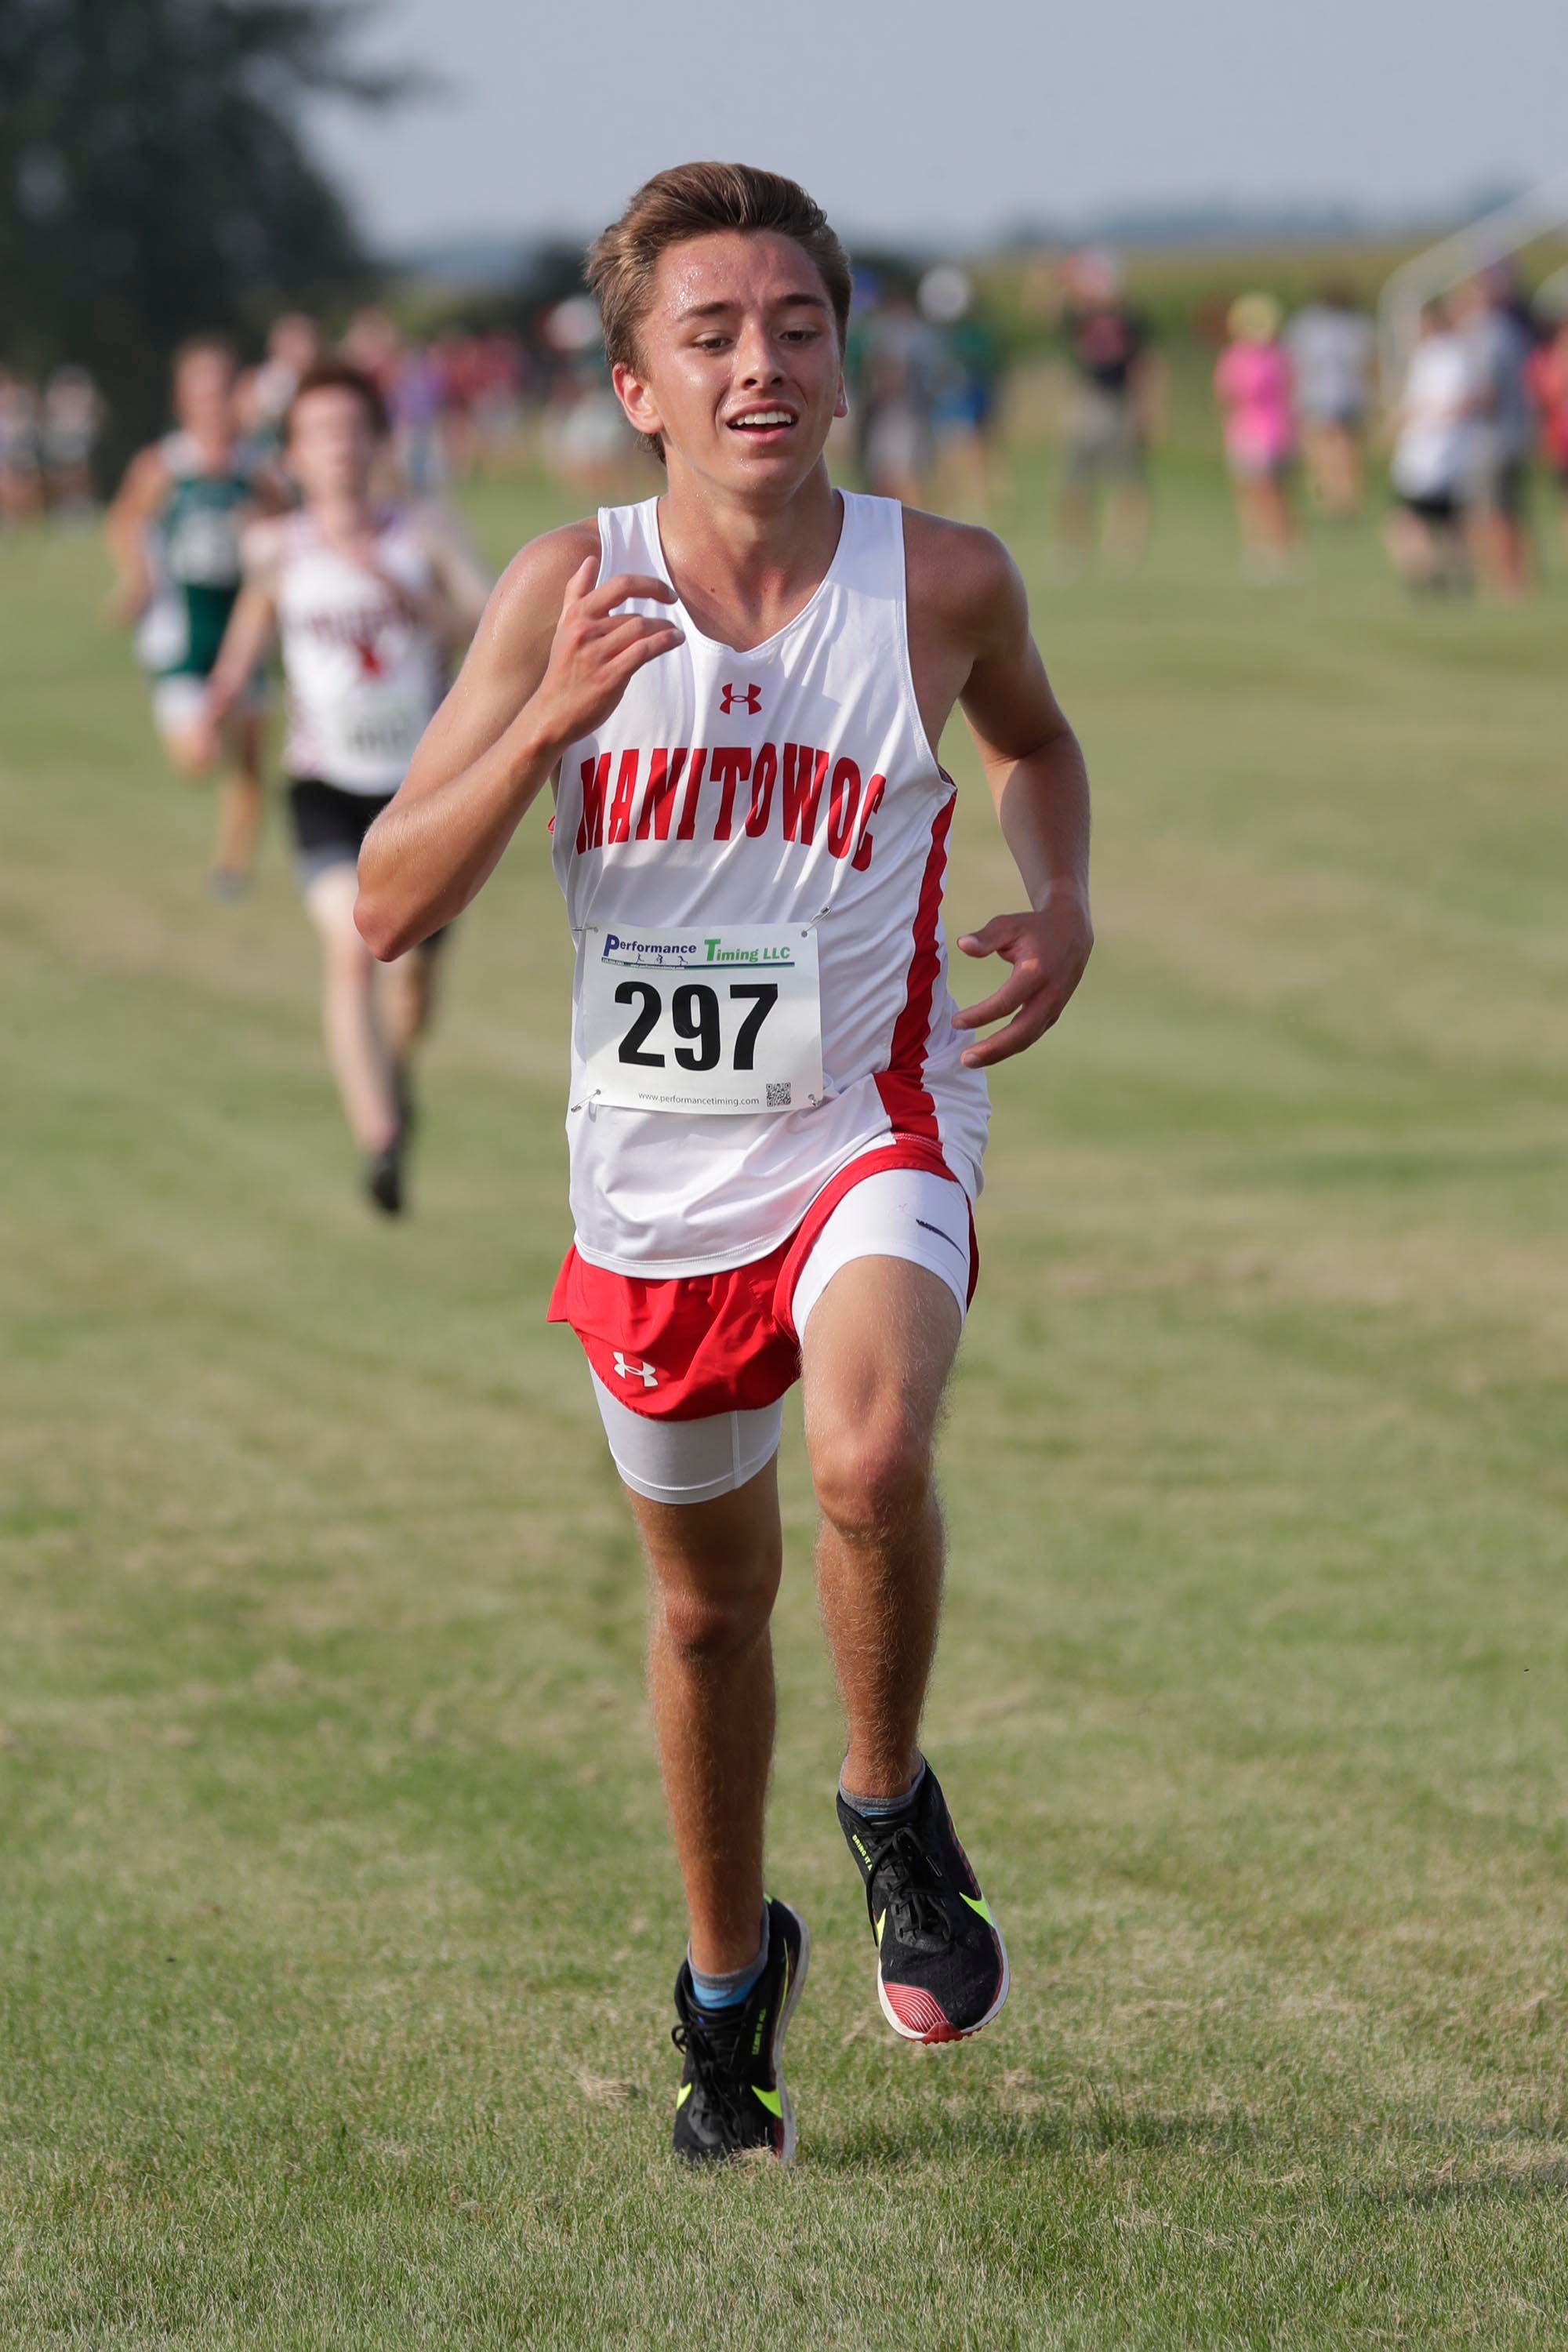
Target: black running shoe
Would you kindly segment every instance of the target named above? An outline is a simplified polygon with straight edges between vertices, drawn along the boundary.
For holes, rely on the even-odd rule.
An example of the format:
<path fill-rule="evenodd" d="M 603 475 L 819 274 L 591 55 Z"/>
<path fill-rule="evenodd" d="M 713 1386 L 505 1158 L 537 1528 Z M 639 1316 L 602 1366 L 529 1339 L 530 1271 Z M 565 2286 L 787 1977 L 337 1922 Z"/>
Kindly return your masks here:
<path fill-rule="evenodd" d="M 1005 1946 L 956 1834 L 936 1776 L 929 1765 L 910 1814 L 894 1824 L 861 1817 L 838 1795 L 837 1816 L 866 1886 L 868 1914 L 879 1949 L 879 1999 L 887 2021 L 900 2037 L 927 2044 L 966 2039 L 996 2018 L 1008 1994 L 1009 1970 Z"/>
<path fill-rule="evenodd" d="M 795 2148 L 795 2112 L 779 2067 L 784 2038 L 806 1974 L 810 1937 L 803 1919 L 784 1902 L 769 1898 L 770 1955 L 757 1983 L 744 2000 L 721 2010 L 704 2010 L 694 1998 L 689 1963 L 683 1963 L 676 1982 L 675 2001 L 680 2021 L 671 2034 L 685 2059 L 677 2103 L 673 2146 L 676 2155 L 692 2163 L 757 2155 L 790 2162 Z"/>
<path fill-rule="evenodd" d="M 403 1176 L 403 1139 L 401 1132 L 386 1149 L 367 1155 L 364 1165 L 364 1189 L 370 1200 L 383 1213 L 392 1216 L 401 1214 L 405 1204 Z"/>

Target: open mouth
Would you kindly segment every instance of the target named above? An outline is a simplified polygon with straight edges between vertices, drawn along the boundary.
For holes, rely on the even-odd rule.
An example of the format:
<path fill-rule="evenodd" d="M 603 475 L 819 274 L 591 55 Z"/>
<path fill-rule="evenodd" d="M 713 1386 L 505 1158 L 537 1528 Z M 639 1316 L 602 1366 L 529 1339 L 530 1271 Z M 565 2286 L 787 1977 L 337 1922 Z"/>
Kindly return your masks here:
<path fill-rule="evenodd" d="M 786 433 L 794 427 L 797 420 L 794 412 L 783 406 L 772 405 L 747 409 L 728 420 L 728 429 L 757 438 Z"/>

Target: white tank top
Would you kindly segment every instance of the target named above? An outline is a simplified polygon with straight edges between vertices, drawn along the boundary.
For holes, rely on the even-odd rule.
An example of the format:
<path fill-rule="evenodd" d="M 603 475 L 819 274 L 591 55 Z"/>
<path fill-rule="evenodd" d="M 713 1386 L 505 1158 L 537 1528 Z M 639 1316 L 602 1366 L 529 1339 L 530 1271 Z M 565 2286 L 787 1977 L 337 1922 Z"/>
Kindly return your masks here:
<path fill-rule="evenodd" d="M 803 612 L 763 645 L 741 653 L 700 635 L 684 607 L 638 603 L 628 610 L 677 620 L 686 642 L 637 671 L 611 718 L 562 757 L 552 855 L 575 941 L 588 925 L 672 930 L 698 923 L 811 924 L 817 928 L 825 1097 L 818 1106 L 770 1115 L 688 1116 L 589 1102 L 582 1040 L 582 956 L 574 1003 L 572 1090 L 567 1122 L 576 1248 L 589 1263 L 645 1279 L 715 1272 L 763 1256 L 793 1233 L 821 1188 L 851 1159 L 907 1136 L 934 1149 L 972 1198 L 978 1193 L 989 1107 L 984 1076 L 960 1065 L 940 909 L 954 792 L 928 740 L 915 698 L 908 649 L 902 509 L 891 500 L 844 494 L 842 534 L 829 571 Z M 601 581 L 623 571 L 667 578 L 655 499 L 600 512 Z"/>
<path fill-rule="evenodd" d="M 284 522 L 276 612 L 289 707 L 285 765 L 294 779 L 318 779 L 350 793 L 380 796 L 395 791 L 446 688 L 446 656 L 435 633 L 414 623 L 385 583 L 325 544 L 310 515 L 300 512 Z M 434 581 L 431 562 L 410 515 L 394 509 L 380 519 L 375 534 L 375 562 L 392 580 L 413 591 L 426 592 Z"/>

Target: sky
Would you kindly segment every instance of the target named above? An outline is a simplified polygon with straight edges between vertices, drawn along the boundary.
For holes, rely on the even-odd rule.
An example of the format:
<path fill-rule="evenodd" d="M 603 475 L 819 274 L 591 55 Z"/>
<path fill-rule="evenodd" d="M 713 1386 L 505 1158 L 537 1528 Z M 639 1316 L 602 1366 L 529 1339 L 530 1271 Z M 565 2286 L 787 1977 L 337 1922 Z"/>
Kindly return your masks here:
<path fill-rule="evenodd" d="M 1441 212 L 1472 191 L 1568 173 L 1568 5 L 1553 0 L 1080 0 L 1069 9 L 1048 0 L 391 0 L 363 53 L 409 59 L 445 78 L 445 94 L 379 121 L 328 113 L 319 135 L 376 244 L 394 247 L 475 231 L 506 235 L 597 228 L 652 170 L 700 155 L 754 161 L 800 178 L 846 233 L 917 236 L 955 244 L 1025 219 L 1074 220 L 1113 206 L 1342 200 L 1389 215 Z"/>

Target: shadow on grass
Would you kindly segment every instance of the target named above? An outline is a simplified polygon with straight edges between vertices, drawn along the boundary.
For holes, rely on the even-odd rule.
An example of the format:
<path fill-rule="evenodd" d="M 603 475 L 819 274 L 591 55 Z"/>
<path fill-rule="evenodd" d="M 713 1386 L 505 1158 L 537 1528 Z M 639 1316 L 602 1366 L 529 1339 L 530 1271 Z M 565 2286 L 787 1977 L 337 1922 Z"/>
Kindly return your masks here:
<path fill-rule="evenodd" d="M 1384 2184 L 1357 2183 L 1353 2195 L 1384 2211 L 1423 2210 L 1492 2203 L 1521 2204 L 1549 2199 L 1562 2203 L 1568 2195 L 1568 2159 L 1548 2158 L 1519 2167 L 1494 2166 L 1477 2172 L 1461 2174 L 1445 2169 L 1429 2179 L 1413 2181 L 1407 2179 Z"/>

